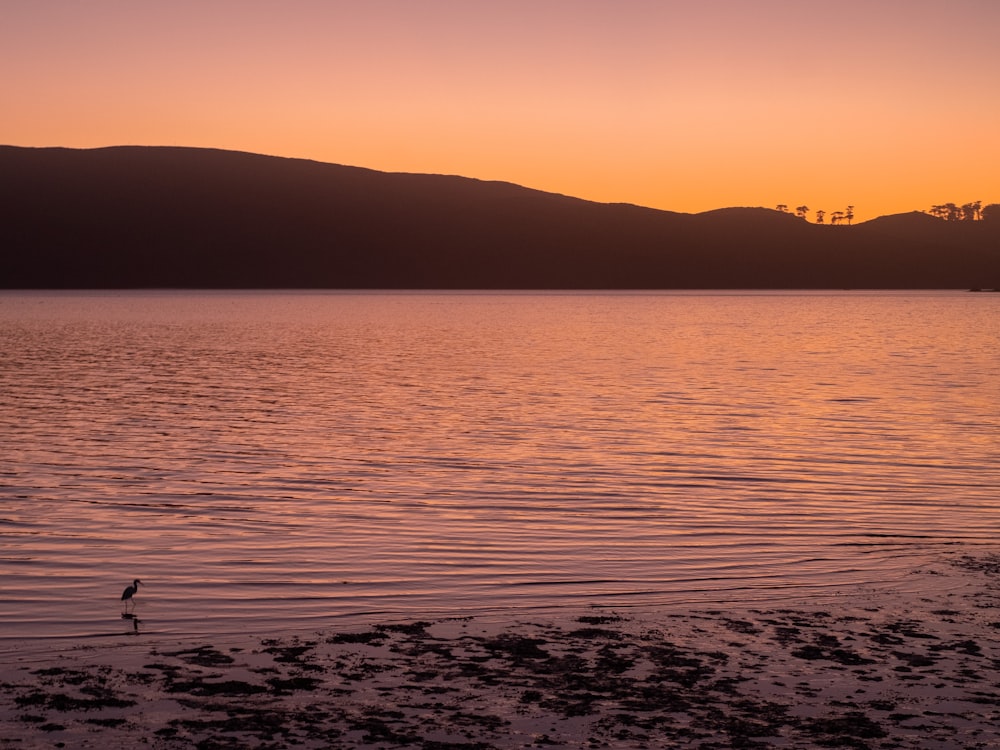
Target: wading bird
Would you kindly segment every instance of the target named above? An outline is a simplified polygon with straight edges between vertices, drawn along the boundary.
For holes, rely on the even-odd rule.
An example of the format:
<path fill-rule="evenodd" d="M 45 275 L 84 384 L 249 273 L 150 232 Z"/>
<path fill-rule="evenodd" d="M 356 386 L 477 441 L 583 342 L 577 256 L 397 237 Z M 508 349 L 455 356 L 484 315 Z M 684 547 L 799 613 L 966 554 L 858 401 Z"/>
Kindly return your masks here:
<path fill-rule="evenodd" d="M 125 603 L 126 612 L 127 611 L 129 602 L 134 600 L 133 599 L 134 594 L 136 593 L 141 582 L 139 579 L 135 579 L 131 585 L 125 588 L 121 596 L 121 600 Z"/>

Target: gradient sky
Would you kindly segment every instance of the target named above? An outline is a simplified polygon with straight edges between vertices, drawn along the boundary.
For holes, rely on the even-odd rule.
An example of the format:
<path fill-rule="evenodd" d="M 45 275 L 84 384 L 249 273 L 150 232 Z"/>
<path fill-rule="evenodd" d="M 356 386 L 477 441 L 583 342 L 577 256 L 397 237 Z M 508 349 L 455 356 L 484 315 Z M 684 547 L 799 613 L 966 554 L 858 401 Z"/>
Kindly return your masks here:
<path fill-rule="evenodd" d="M 306 158 L 391 171 L 443 173 L 502 180 L 599 201 L 624 202 L 688 212 L 743 205 L 803 204 L 830 212 L 854 204 L 857 220 L 949 202 L 1000 202 L 1000 1 L 991 0 L 841 0 L 837 2 L 777 0 L 355 0 L 0 0 L 0 144 L 85 147 L 125 144 L 206 146 Z"/>

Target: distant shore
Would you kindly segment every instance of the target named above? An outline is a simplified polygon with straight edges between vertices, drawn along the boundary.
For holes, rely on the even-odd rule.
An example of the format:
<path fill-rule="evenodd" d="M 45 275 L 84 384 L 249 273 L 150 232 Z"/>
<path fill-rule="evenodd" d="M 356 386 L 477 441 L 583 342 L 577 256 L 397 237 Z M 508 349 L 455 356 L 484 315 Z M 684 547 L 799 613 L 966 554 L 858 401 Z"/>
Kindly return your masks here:
<path fill-rule="evenodd" d="M 58 652 L 5 649 L 0 662 L 0 747 L 235 747 L 501 748 L 540 747 L 749 747 L 954 748 L 995 747 L 1000 741 L 1000 553 L 945 558 L 913 572 L 928 584 L 918 596 L 847 590 L 836 605 L 728 606 L 721 608 L 580 609 L 508 620 L 489 617 L 400 622 L 319 632 L 219 639 L 121 639 L 112 645 L 81 645 Z"/>
<path fill-rule="evenodd" d="M 918 210 L 849 225 L 815 224 L 787 211 L 760 207 L 734 206 L 693 214 L 582 200 L 514 185 L 453 176 L 387 173 L 354 167 L 212 149 L 124 146 L 96 149 L 0 147 L 0 242 L 6 254 L 0 286 L 13 289 L 82 288 L 266 289 L 271 288 L 388 289 L 958 289 L 996 286 L 1000 275 L 1000 220 L 948 221 Z"/>

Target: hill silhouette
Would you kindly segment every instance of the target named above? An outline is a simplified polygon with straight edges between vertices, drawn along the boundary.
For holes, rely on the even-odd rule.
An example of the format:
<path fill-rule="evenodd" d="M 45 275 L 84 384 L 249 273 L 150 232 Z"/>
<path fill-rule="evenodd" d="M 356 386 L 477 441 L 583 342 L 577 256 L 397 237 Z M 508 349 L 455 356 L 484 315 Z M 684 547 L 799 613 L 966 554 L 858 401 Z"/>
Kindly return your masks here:
<path fill-rule="evenodd" d="M 504 183 L 450 176 L 388 173 L 353 167 L 211 149 L 164 147 L 114 147 L 88 150 L 0 147 L 0 286 L 7 288 L 888 288 L 960 288 L 1000 286 L 1000 229 L 993 221 L 950 223 L 917 212 L 886 217 L 850 227 L 813 225 L 793 215 L 760 208 L 729 208 L 697 214 L 673 213 L 624 204 L 601 204 Z"/>

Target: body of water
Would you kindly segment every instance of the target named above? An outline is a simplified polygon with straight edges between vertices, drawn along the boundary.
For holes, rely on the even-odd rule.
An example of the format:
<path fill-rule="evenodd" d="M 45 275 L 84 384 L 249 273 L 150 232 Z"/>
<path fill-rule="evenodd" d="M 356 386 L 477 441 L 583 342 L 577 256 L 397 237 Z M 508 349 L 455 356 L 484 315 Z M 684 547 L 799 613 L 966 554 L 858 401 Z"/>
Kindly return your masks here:
<path fill-rule="evenodd" d="M 0 637 L 79 637 L 123 632 L 119 593 L 134 577 L 144 580 L 135 611 L 149 633 L 265 633 L 268 629 L 321 626 L 345 617 L 424 617 L 589 604 L 623 607 L 667 601 L 821 594 L 846 586 L 894 583 L 941 550 L 995 545 L 1000 527 L 1000 296 L 958 292 L 734 293 L 0 292 Z"/>

